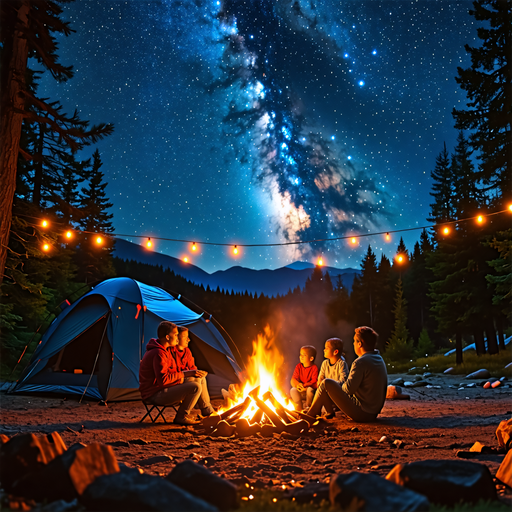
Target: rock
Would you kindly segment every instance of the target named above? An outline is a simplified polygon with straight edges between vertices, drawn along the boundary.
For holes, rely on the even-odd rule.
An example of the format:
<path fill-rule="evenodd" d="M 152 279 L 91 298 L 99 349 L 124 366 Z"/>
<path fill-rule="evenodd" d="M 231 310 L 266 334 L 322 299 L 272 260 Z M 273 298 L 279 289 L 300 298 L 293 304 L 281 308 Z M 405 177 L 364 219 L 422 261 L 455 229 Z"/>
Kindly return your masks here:
<path fill-rule="evenodd" d="M 320 504 L 320 502 L 324 500 L 329 501 L 329 484 L 325 483 L 309 483 L 302 487 L 294 487 L 283 494 L 283 497 L 287 499 L 292 500 L 299 504 L 306 504 L 311 503 Z"/>
<path fill-rule="evenodd" d="M 414 383 L 415 382 L 409 381 L 405 381 L 404 383 L 404 387 L 413 387 Z"/>
<path fill-rule="evenodd" d="M 341 508 L 342 510 L 361 511 L 397 512 L 429 511 L 429 501 L 419 493 L 393 483 L 372 473 L 351 472 L 333 477 L 330 483 L 330 501 L 333 508 Z"/>
<path fill-rule="evenodd" d="M 470 383 L 465 387 L 470 388 L 474 388 L 476 387 L 476 383 Z"/>
<path fill-rule="evenodd" d="M 448 368 L 442 373 L 447 374 L 453 374 L 455 371 L 456 370 L 452 367 Z"/>
<path fill-rule="evenodd" d="M 4 488 L 9 491 L 14 482 L 32 472 L 37 471 L 49 463 L 56 457 L 64 453 L 67 449 L 60 435 L 56 431 L 47 435 L 37 436 L 32 433 L 15 436 L 6 443 L 1 446 L 0 455 L 0 480 Z"/>
<path fill-rule="evenodd" d="M 185 460 L 184 462 L 177 464 L 169 474 L 164 478 L 168 481 L 195 496 L 213 505 L 221 510 L 232 510 L 238 508 L 239 504 L 237 496 L 237 487 L 231 482 L 218 476 L 206 468 L 189 460 Z"/>
<path fill-rule="evenodd" d="M 217 511 L 216 507 L 192 495 L 163 478 L 146 474 L 124 473 L 118 473 L 99 477 L 86 489 L 80 498 L 80 502 L 90 511 L 119 511 L 134 512 L 138 511 L 185 512 Z"/>
<path fill-rule="evenodd" d="M 498 441 L 499 446 L 509 451 L 512 446 L 512 418 L 508 420 L 502 420 L 498 426 L 495 434 Z"/>
<path fill-rule="evenodd" d="M 399 386 L 403 386 L 404 384 L 404 379 L 402 378 L 398 378 L 390 382 L 390 385 Z"/>
<path fill-rule="evenodd" d="M 418 380 L 420 381 L 409 382 L 405 382 L 404 386 L 407 387 L 421 387 L 429 385 L 429 382 L 422 380 Z"/>
<path fill-rule="evenodd" d="M 426 372 L 423 374 L 423 378 L 427 378 L 432 376 L 432 373 L 430 372 Z"/>
<path fill-rule="evenodd" d="M 73 446 L 61 455 L 55 458 L 49 463 L 36 471 L 29 473 L 15 482 L 12 487 L 13 495 L 24 496 L 40 501 L 46 499 L 50 501 L 61 500 L 70 501 L 80 496 L 93 481 L 100 476 L 119 472 L 120 470 L 112 447 L 95 443 L 85 446 L 78 444 Z"/>
<path fill-rule="evenodd" d="M 491 385 L 491 386 L 493 389 L 496 388 L 501 385 L 501 381 L 498 380 L 494 382 Z"/>
<path fill-rule="evenodd" d="M 400 386 L 388 385 L 387 390 L 386 399 L 391 400 L 408 400 L 410 399 L 410 395 L 402 393 L 402 389 Z"/>
<path fill-rule="evenodd" d="M 11 439 L 6 435 L 4 434 L 0 434 L 0 447 L 9 441 Z"/>
<path fill-rule="evenodd" d="M 389 438 L 387 436 L 383 435 L 379 440 L 379 443 L 387 442 L 389 443 L 391 442 Z"/>
<path fill-rule="evenodd" d="M 405 465 L 398 464 L 385 478 L 424 495 L 432 502 L 443 505 L 452 506 L 460 501 L 474 503 L 480 500 L 496 500 L 496 491 L 491 474 L 485 465 L 473 462 L 458 460 L 425 460 L 410 463 Z"/>
<path fill-rule="evenodd" d="M 479 370 L 474 372 L 470 374 L 466 375 L 465 379 L 485 379 L 491 376 L 490 372 L 486 369 L 481 369 Z"/>
<path fill-rule="evenodd" d="M 471 452 L 482 453 L 492 453 L 492 449 L 488 446 L 476 441 L 470 449 L 469 451 Z"/>
<path fill-rule="evenodd" d="M 511 369 L 512 367 L 512 362 L 510 363 L 509 363 L 503 368 L 506 369 Z"/>
<path fill-rule="evenodd" d="M 496 478 L 502 482 L 507 486 L 512 487 L 512 450 L 509 450 L 505 456 L 496 474 Z"/>
<path fill-rule="evenodd" d="M 394 446 L 395 444 L 396 448 L 400 448 L 398 449 L 402 448 L 403 449 L 405 445 L 404 441 L 396 439 L 393 443 Z"/>
<path fill-rule="evenodd" d="M 293 465 L 284 465 L 280 467 L 279 472 L 281 473 L 285 472 L 299 474 L 304 473 L 304 469 L 302 467 Z"/>
<path fill-rule="evenodd" d="M 477 453 L 464 450 L 457 450 L 456 454 L 454 455 L 458 458 L 467 459 L 472 459 L 476 457 Z"/>

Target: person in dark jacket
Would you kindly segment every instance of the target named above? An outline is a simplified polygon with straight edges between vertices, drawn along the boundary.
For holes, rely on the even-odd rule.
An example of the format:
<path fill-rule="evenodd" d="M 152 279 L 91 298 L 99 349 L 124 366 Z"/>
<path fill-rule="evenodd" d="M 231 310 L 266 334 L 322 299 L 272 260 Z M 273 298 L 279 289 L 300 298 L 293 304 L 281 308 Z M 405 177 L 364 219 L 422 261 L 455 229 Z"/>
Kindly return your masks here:
<path fill-rule="evenodd" d="M 157 329 L 158 339 L 151 339 L 147 345 L 146 352 L 141 361 L 139 371 L 139 389 L 142 399 L 158 405 L 171 405 L 182 401 L 174 419 L 174 423 L 184 425 L 191 425 L 198 422 L 189 415 L 201 395 L 201 386 L 196 382 L 185 382 L 186 374 L 180 370 L 171 349 L 178 344 L 178 327 L 172 322 L 165 321 L 160 323 Z"/>

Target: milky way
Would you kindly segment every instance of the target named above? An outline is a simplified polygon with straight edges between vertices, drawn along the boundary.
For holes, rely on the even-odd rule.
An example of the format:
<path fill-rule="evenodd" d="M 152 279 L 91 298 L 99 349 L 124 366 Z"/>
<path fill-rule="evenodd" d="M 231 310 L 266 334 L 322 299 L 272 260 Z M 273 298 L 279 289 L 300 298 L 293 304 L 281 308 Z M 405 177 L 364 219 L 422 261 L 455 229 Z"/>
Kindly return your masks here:
<path fill-rule="evenodd" d="M 66 7 L 63 15 L 77 32 L 59 43 L 62 63 L 75 65 L 75 77 L 66 84 L 56 84 L 46 77 L 42 84 L 45 95 L 60 99 L 69 110 L 78 107 L 83 117 L 94 122 L 114 122 L 116 133 L 98 145 L 103 160 L 117 233 L 224 243 L 252 244 L 328 238 L 423 226 L 429 213 L 430 171 L 445 141 L 451 150 L 456 136 L 450 111 L 466 101 L 454 80 L 457 66 L 469 65 L 463 44 L 475 45 L 476 28 L 467 12 L 471 2 L 417 1 L 230 1 L 105 2 L 82 0 Z M 238 264 L 254 268 L 274 268 L 322 254 L 328 265 L 357 267 L 369 243 L 377 253 L 394 254 L 400 234 L 388 245 L 379 237 L 363 238 L 355 249 L 343 241 L 268 248 L 243 248 L 238 261 L 229 256 L 227 247 L 202 246 L 191 261 L 209 272 Z M 156 250 L 180 257 L 188 250 L 185 244 L 156 241 Z M 403 233 L 409 250 L 418 238 L 419 232 Z"/>

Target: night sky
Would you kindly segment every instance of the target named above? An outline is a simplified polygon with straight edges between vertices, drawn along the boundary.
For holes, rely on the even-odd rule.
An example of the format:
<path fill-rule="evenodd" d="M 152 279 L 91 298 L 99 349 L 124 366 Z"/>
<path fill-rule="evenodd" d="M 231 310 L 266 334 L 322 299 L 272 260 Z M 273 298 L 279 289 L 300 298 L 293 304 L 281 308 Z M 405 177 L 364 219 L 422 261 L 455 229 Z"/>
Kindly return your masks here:
<path fill-rule="evenodd" d="M 181 258 L 187 253 L 191 262 L 210 272 L 235 266 L 276 269 L 297 260 L 312 261 L 321 254 L 327 266 L 358 268 L 369 243 L 376 253 L 393 257 L 401 234 L 395 234 L 387 244 L 381 236 L 363 237 L 356 248 L 344 241 L 274 247 L 241 248 L 238 258 L 232 256 L 229 247 L 201 246 L 200 241 L 233 244 L 264 244 L 337 237 L 425 226 L 429 211 L 431 183 L 430 174 L 444 141 L 452 152 L 456 139 L 451 110 L 465 105 L 465 97 L 455 81 L 457 66 L 470 66 L 463 44 L 478 46 L 475 20 L 468 13 L 472 3 L 437 0 L 400 1 L 357 0 L 243 1 L 172 0 L 148 1 L 79 0 L 65 7 L 63 16 L 77 32 L 60 40 L 60 61 L 75 68 L 75 77 L 60 85 L 47 76 L 42 81 L 39 95 L 61 101 L 69 113 L 77 108 L 84 120 L 115 123 L 115 133 L 98 144 L 117 234 L 195 240 L 200 251 L 190 253 L 187 244 L 154 240 L 155 250 Z M 419 238 L 420 230 L 402 233 L 409 251 Z M 129 240 L 143 243 L 144 239 L 122 236 Z"/>

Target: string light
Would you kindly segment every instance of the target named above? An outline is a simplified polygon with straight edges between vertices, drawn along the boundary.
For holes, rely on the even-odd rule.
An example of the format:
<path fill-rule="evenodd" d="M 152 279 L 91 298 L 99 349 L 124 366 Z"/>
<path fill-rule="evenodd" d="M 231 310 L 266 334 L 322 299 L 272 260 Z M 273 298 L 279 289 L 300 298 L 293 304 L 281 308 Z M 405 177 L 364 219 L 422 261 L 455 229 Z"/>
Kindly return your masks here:
<path fill-rule="evenodd" d="M 512 204 L 511 202 L 508 206 L 508 210 L 512 212 Z"/>
<path fill-rule="evenodd" d="M 401 264 L 405 262 L 405 256 L 402 254 L 397 254 L 395 258 L 395 259 L 397 263 Z"/>
<path fill-rule="evenodd" d="M 442 233 L 445 235 L 448 235 L 450 232 L 450 228 L 446 226 L 442 229 Z"/>
<path fill-rule="evenodd" d="M 47 219 L 43 219 L 41 223 L 41 227 L 46 228 L 50 226 L 50 224 L 48 220 Z"/>
<path fill-rule="evenodd" d="M 356 245 L 357 243 L 357 239 L 356 237 L 352 237 L 350 241 L 350 242 L 352 245 Z"/>
<path fill-rule="evenodd" d="M 183 258 L 183 262 L 187 263 L 189 262 L 189 258 L 186 256 L 184 257 Z"/>
<path fill-rule="evenodd" d="M 191 248 L 192 251 L 196 251 L 197 250 L 197 246 L 195 242 L 193 242 Z"/>
<path fill-rule="evenodd" d="M 391 239 L 391 237 L 388 231 L 385 235 L 385 240 L 389 242 Z"/>
<path fill-rule="evenodd" d="M 95 239 L 95 243 L 98 245 L 102 245 L 103 243 L 103 238 L 101 236 L 97 236 Z"/>
<path fill-rule="evenodd" d="M 476 218 L 477 222 L 477 223 L 482 224 L 484 221 L 484 219 L 483 215 L 478 215 L 477 220 Z"/>
<path fill-rule="evenodd" d="M 149 250 L 151 248 L 153 244 L 152 243 L 151 238 L 148 237 L 147 241 L 146 242 L 146 246 Z"/>
<path fill-rule="evenodd" d="M 67 230 L 65 234 L 65 237 L 69 240 L 73 238 L 73 232 L 71 230 Z"/>
<path fill-rule="evenodd" d="M 323 260 L 320 256 L 320 258 L 318 258 L 317 263 L 318 266 L 323 266 L 324 262 L 323 264 Z"/>
<path fill-rule="evenodd" d="M 42 249 L 44 252 L 48 252 L 50 249 L 50 245 L 48 243 L 44 243 L 46 244 L 43 244 Z"/>
<path fill-rule="evenodd" d="M 239 251 L 237 245 L 235 245 L 233 249 L 233 253 L 234 255 L 238 255 Z"/>

